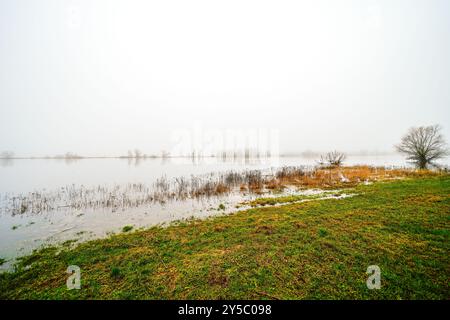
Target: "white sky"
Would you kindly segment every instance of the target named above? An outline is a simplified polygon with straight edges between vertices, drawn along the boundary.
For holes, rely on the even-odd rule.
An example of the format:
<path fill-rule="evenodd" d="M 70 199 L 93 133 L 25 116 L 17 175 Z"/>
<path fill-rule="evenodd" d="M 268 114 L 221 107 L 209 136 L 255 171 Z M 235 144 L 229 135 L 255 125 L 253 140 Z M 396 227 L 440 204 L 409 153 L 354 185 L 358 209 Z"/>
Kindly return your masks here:
<path fill-rule="evenodd" d="M 188 129 L 199 123 L 206 129 L 215 128 L 221 129 L 270 128 L 279 130 L 281 152 L 338 149 L 347 151 L 362 150 L 390 150 L 410 126 L 440 123 L 444 128 L 444 135 L 450 139 L 450 0 L 326 1 L 250 1 L 244 0 L 134 1 L 92 0 L 82 1 L 42 0 L 38 1 L 0 0 L 0 150 L 12 150 L 18 155 L 54 155 L 70 151 L 86 155 L 107 155 L 126 154 L 128 149 L 139 148 L 148 154 L 171 148 L 171 134 L 180 128 Z"/>

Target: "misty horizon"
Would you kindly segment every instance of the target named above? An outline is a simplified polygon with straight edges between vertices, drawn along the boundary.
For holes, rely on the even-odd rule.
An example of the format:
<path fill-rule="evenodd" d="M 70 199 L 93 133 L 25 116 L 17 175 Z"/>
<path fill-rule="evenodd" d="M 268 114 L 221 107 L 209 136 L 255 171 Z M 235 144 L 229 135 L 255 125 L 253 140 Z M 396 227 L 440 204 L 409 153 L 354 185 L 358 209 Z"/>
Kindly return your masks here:
<path fill-rule="evenodd" d="M 204 1 L 133 2 L 109 1 L 84 1 L 70 2 L 48 1 L 1 2 L 0 7 L 0 86 L 0 151 L 11 151 L 18 156 L 51 156 L 72 152 L 85 156 L 119 156 L 136 147 L 148 154 L 160 154 L 162 150 L 172 150 L 174 132 L 192 129 L 197 123 L 205 130 L 230 130 L 265 129 L 278 131 L 278 149 L 280 154 L 300 153 L 309 150 L 323 152 L 332 150 L 394 152 L 393 147 L 410 127 L 440 123 L 445 137 L 450 137 L 450 97 L 448 93 L 450 74 L 450 2 L 429 1 L 323 1 L 305 2 L 283 1 L 276 7 L 266 1 L 242 1 L 223 4 Z"/>
<path fill-rule="evenodd" d="M 348 156 L 378 156 L 400 154 L 398 151 L 394 150 L 389 151 L 377 150 L 357 150 L 353 151 L 339 150 L 300 150 L 296 152 L 280 152 L 279 154 L 261 153 L 258 154 L 258 150 L 249 150 L 250 155 L 248 156 L 240 152 L 226 151 L 207 154 L 193 152 L 190 154 L 172 154 L 168 152 L 165 156 L 164 153 L 165 149 L 158 153 L 147 153 L 143 150 L 138 149 L 142 154 L 138 156 L 135 155 L 135 149 L 132 150 L 132 155 L 126 152 L 115 154 L 105 154 L 87 155 L 75 152 L 71 152 L 52 154 L 53 155 L 47 154 L 24 155 L 16 154 L 10 150 L 4 151 L 0 154 L 0 159 L 62 159 L 66 158 L 70 159 L 97 158 L 147 158 L 145 159 L 168 157 L 166 158 L 177 157 L 185 158 L 196 157 L 215 157 L 219 158 L 225 156 L 229 158 L 234 157 L 244 158 L 245 157 L 263 157 L 317 157 L 331 151 L 339 151 Z"/>

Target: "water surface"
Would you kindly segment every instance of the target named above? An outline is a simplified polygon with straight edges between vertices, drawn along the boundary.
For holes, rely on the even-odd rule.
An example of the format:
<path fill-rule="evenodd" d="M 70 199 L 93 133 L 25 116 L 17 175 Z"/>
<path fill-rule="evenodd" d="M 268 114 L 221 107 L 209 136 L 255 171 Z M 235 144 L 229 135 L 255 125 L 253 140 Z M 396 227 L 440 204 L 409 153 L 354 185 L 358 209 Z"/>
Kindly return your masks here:
<path fill-rule="evenodd" d="M 136 228 L 147 227 L 193 217 L 202 218 L 236 211 L 236 205 L 243 201 L 253 199 L 255 195 L 248 193 L 233 192 L 229 194 L 213 197 L 147 204 L 140 206 L 114 209 L 108 208 L 82 208 L 78 209 L 59 207 L 54 210 L 34 214 L 27 212 L 23 214 L 13 214 L 4 210 L 4 200 L 33 193 L 60 193 L 62 189 L 101 188 L 108 190 L 119 189 L 131 184 L 142 184 L 151 188 L 159 178 L 164 177 L 170 180 L 180 177 L 203 176 L 209 173 L 255 169 L 269 170 L 280 166 L 312 166 L 316 164 L 316 158 L 298 157 L 281 157 L 269 159 L 231 159 L 226 161 L 216 158 L 193 159 L 185 158 L 153 159 L 122 159 L 106 158 L 73 160 L 35 159 L 0 160 L 0 257 L 9 259 L 28 253 L 33 249 L 43 245 L 76 238 L 83 240 L 105 236 L 111 232 L 118 232 L 126 225 L 132 225 Z M 345 165 L 363 164 L 379 166 L 408 166 L 401 155 L 387 156 L 348 156 Z M 448 158 L 441 163 L 450 164 Z M 6 268 L 9 264 L 5 264 L 2 268 Z"/>

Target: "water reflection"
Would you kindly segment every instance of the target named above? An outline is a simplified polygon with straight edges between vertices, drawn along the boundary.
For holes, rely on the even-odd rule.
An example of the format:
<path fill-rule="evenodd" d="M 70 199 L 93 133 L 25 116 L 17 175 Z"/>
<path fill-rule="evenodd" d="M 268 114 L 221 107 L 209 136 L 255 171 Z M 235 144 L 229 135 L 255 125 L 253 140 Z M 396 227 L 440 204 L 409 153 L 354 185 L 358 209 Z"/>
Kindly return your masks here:
<path fill-rule="evenodd" d="M 58 162 L 63 162 L 67 165 L 70 165 L 82 160 L 82 158 L 66 158 L 62 157 L 64 158 L 55 158 L 55 161 Z"/>
<path fill-rule="evenodd" d="M 118 159 L 126 160 L 128 165 L 128 166 L 132 166 L 137 167 L 141 165 L 146 162 L 158 162 L 162 165 L 168 165 L 172 164 L 177 165 L 183 165 L 190 164 L 188 165 L 198 166 L 216 164 L 229 164 L 239 166 L 270 165 L 271 166 L 278 164 L 278 159 L 274 157 L 218 157 L 214 156 L 204 157 L 197 157 L 193 156 L 191 157 L 121 157 Z"/>

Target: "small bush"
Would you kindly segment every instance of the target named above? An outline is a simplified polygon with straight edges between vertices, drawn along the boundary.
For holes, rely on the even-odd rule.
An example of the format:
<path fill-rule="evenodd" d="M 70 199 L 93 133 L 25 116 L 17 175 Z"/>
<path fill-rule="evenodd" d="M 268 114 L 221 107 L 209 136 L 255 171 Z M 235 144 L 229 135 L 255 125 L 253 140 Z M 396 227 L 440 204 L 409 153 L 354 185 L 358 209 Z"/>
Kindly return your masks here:
<path fill-rule="evenodd" d="M 332 151 L 332 152 L 325 153 L 327 154 L 321 156 L 320 160 L 318 162 L 320 165 L 325 166 L 337 167 L 342 165 L 346 157 L 344 153 L 336 151 Z"/>

